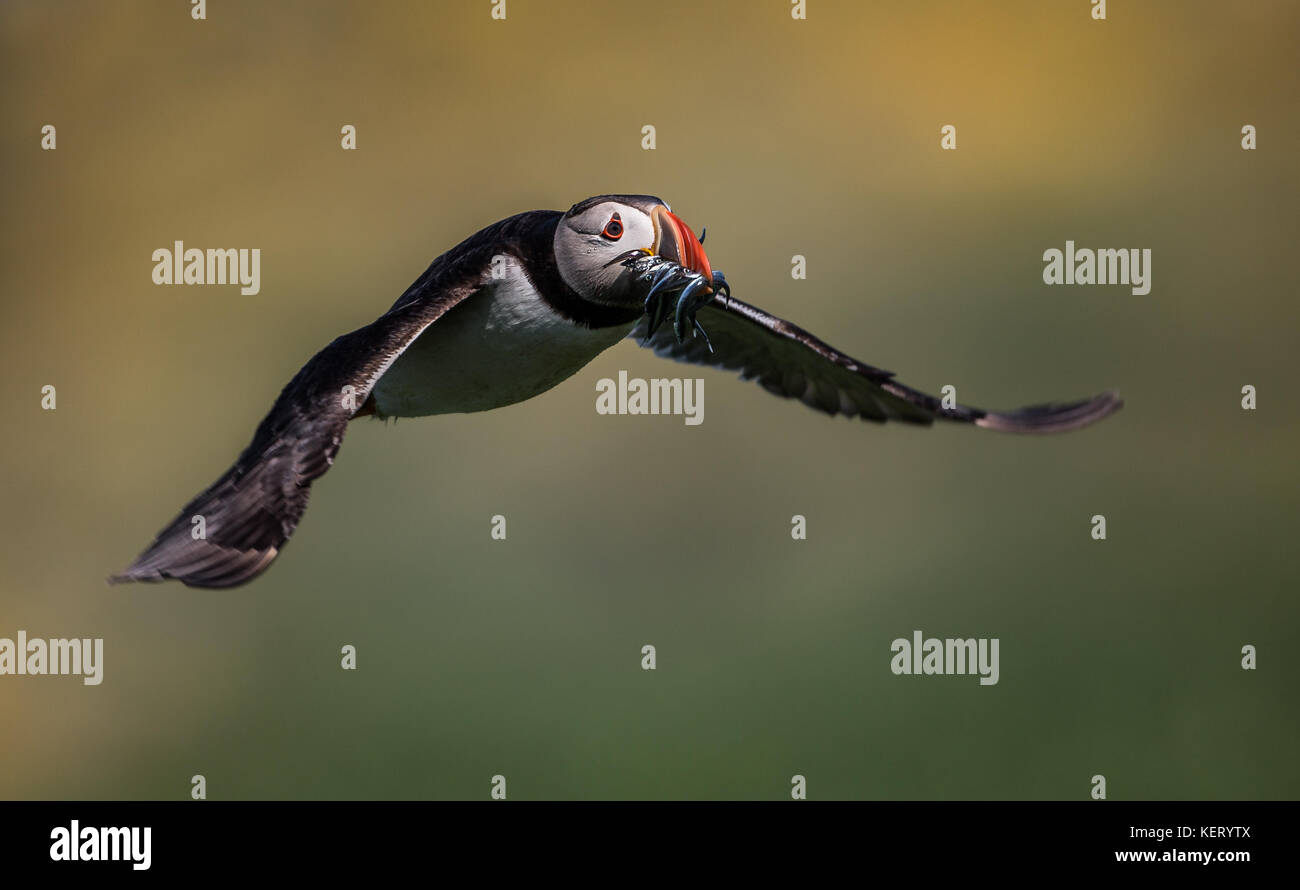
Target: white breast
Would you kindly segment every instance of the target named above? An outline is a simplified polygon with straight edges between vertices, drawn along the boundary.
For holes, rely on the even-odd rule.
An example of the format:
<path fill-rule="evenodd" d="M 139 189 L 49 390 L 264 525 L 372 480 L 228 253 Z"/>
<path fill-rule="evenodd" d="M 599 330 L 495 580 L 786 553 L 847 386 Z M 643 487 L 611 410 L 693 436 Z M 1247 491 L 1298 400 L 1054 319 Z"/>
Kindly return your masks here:
<path fill-rule="evenodd" d="M 551 388 L 577 372 L 602 351 L 625 337 L 635 323 L 599 329 L 583 328 L 559 314 L 539 296 L 515 259 L 506 257 L 503 277 L 489 280 L 484 289 L 450 311 L 424 331 L 380 378 L 373 391 L 380 415 L 403 417 L 488 410 L 528 399 Z"/>

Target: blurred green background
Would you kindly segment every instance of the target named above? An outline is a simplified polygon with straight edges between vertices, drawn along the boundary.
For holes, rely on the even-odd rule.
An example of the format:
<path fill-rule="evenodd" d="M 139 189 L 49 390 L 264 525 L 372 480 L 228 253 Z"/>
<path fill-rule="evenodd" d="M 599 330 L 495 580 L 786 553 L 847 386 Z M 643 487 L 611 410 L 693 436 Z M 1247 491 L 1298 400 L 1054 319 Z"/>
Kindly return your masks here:
<path fill-rule="evenodd" d="M 1087 798 L 1094 773 L 1107 776 L 1109 798 L 1293 798 L 1300 794 L 1296 546 L 1300 523 L 1297 319 L 1297 3 L 1111 2 L 1107 22 L 1093 22 L 1087 2 L 809 3 L 807 22 L 792 21 L 788 1 L 637 4 L 511 0 L 503 23 L 481 3 L 222 3 L 195 23 L 186 3 L 6 3 L 0 9 L 5 187 L 0 385 L 7 405 L 0 490 L 0 636 L 104 637 L 104 682 L 0 676 L 0 797 L 184 798 L 201 772 L 211 798 L 487 798 L 491 776 L 505 774 L 510 798 L 786 798 L 798 772 L 813 798 Z M 265 577 L 233 592 L 104 584 L 241 451 L 280 388 L 319 346 L 381 314 L 436 254 L 499 217 L 613 191 L 659 194 L 697 230 L 738 295 L 931 392 L 952 383 L 963 402 L 996 409 L 1120 388 L 1128 406 L 1101 426 L 1055 438 L 1016 438 L 951 426 L 926 430 L 829 419 L 723 374 L 664 362 L 626 342 L 544 397 L 491 413 L 354 425 L 291 545 Z M 705 376 L 705 422 L 595 414 L 595 381 L 622 369 L 634 376 Z M 892 675 L 890 640 L 912 633 L 1001 638 L 1001 681 Z M 1153 291 L 1043 286 L 1042 253 L 1065 243 L 1153 249 Z M 153 286 L 151 252 L 180 238 L 189 246 L 262 248 L 262 290 Z M 942 125 L 958 126 L 958 151 L 939 151 Z M 358 671 L 339 669 L 341 645 L 358 646 Z M 790 540 L 793 513 L 808 516 L 809 540 Z M 1092 514 L 1107 515 L 1109 540 L 1090 540 Z M 358 127 L 358 151 L 340 150 L 341 125 Z M 488 538 L 495 513 L 508 516 L 508 541 Z M 1240 410 L 1242 385 L 1258 387 L 1259 410 Z M 1258 151 L 1240 149 L 1242 125 L 1258 127 Z M 808 257 L 808 280 L 791 280 L 791 255 Z M 1244 644 L 1258 646 L 1259 670 L 1240 669 Z M 58 150 L 39 150 L 45 123 L 57 125 Z M 657 646 L 658 670 L 640 670 L 642 645 Z M 44 384 L 57 385 L 58 410 L 40 410 Z M 658 149 L 640 149 L 642 125 L 657 127 Z"/>

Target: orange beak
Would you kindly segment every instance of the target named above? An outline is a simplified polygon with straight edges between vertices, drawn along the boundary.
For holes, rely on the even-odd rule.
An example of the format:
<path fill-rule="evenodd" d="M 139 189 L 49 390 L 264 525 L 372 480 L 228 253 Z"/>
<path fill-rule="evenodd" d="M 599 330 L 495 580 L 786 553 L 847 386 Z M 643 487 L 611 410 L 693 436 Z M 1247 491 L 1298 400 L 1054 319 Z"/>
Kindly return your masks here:
<path fill-rule="evenodd" d="M 660 205 L 655 207 L 651 215 L 655 228 L 655 244 L 653 250 L 655 254 L 678 264 L 689 271 L 700 273 L 711 287 L 713 280 L 712 271 L 707 257 L 699 240 L 687 225 L 664 206 Z"/>

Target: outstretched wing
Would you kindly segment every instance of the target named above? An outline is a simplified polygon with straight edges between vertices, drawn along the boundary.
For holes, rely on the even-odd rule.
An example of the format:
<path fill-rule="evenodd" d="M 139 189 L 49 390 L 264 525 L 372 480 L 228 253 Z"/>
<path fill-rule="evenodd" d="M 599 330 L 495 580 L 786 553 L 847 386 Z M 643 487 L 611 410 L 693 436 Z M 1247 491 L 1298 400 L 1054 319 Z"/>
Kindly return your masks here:
<path fill-rule="evenodd" d="M 178 580 L 195 587 L 229 587 L 244 583 L 264 571 L 294 531 L 306 508 L 311 484 L 330 468 L 341 444 L 347 423 L 361 408 L 375 382 L 422 331 L 468 294 L 454 291 L 434 301 L 412 303 L 388 313 L 370 325 L 339 337 L 318 353 L 289 382 L 235 464 L 211 486 L 192 500 L 128 569 L 109 578 L 110 582 Z"/>
<path fill-rule="evenodd" d="M 190 502 L 128 569 L 109 578 L 109 582 L 178 580 L 195 587 L 231 587 L 246 582 L 266 569 L 293 533 L 306 508 L 312 482 L 330 469 L 350 419 L 362 410 L 375 383 L 422 332 L 453 308 L 486 287 L 491 257 L 504 246 L 518 245 L 540 226 L 553 225 L 557 212 L 536 211 L 509 218 L 482 230 L 436 259 L 384 315 L 369 325 L 339 337 L 313 357 L 285 387 L 243 453 L 225 474 Z"/>
<path fill-rule="evenodd" d="M 629 335 L 661 356 L 688 363 L 739 371 L 742 379 L 754 379 L 768 391 L 786 398 L 795 398 L 821 411 L 881 422 L 892 420 L 928 425 L 936 419 L 956 421 L 1008 432 L 1045 433 L 1076 429 L 1106 417 L 1123 406 L 1117 393 L 1111 392 L 1078 402 L 1032 406 L 1009 412 L 991 412 L 959 405 L 946 409 L 940 399 L 895 382 L 893 374 L 854 359 L 793 324 L 729 296 L 719 294 L 698 310 L 697 318 L 714 350 L 700 335 L 678 344 L 669 324 L 661 327 L 645 344 L 645 317 Z"/>

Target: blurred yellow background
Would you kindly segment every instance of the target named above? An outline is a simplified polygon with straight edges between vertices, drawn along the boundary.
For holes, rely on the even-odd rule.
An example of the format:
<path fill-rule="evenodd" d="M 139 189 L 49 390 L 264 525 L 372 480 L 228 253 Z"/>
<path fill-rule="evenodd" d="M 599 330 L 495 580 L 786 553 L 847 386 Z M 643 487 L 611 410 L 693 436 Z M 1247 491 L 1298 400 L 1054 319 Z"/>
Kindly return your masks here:
<path fill-rule="evenodd" d="M 509 0 L 505 22 L 480 3 L 218 2 L 196 23 L 184 2 L 3 4 L 4 315 L 0 351 L 6 419 L 0 482 L 0 636 L 104 637 L 104 681 L 0 676 L 0 797 L 187 798 L 192 774 L 206 775 L 209 798 L 486 798 L 493 774 L 506 775 L 511 798 L 785 798 L 798 772 L 814 798 L 1087 798 L 1092 775 L 1105 774 L 1110 798 L 1292 798 L 1300 794 L 1296 536 L 1300 532 L 1295 273 L 1300 6 L 1290 2 L 1110 2 L 1107 22 L 1093 22 L 1087 2 L 808 3 L 808 20 L 793 21 L 786 1 L 648 4 Z M 1016 438 L 950 426 L 927 430 L 832 420 L 721 373 L 667 363 L 625 342 L 545 396 L 491 413 L 354 425 L 291 545 L 262 579 L 231 592 L 104 584 L 241 451 L 281 387 L 319 346 L 381 314 L 436 255 L 497 218 L 606 192 L 656 193 L 696 230 L 736 293 L 930 393 L 953 383 L 962 402 L 998 409 L 1120 388 L 1127 408 L 1096 428 L 1055 438 Z M 1001 638 L 1001 681 L 892 676 L 890 640 L 925 634 Z M 596 415 L 595 382 L 622 369 L 634 376 L 705 377 L 705 421 Z M 152 250 L 173 243 L 262 249 L 262 291 L 152 285 Z M 1069 238 L 1081 246 L 1153 249 L 1153 290 L 1044 286 L 1041 253 Z M 1091 541 L 1089 517 L 1107 515 L 1109 540 Z M 508 541 L 489 540 L 491 515 L 508 517 Z M 341 645 L 358 647 L 358 671 L 339 670 Z M 794 513 L 808 516 L 809 540 L 790 540 Z M 939 150 L 942 125 L 958 127 L 958 150 Z M 1259 670 L 1239 668 L 1244 644 L 1259 647 Z M 357 126 L 358 151 L 340 150 L 342 125 Z M 1258 127 L 1258 151 L 1240 149 L 1242 125 Z M 1258 387 L 1259 410 L 1240 410 L 1244 384 Z M 640 670 L 642 645 L 657 646 L 658 670 Z M 57 126 L 57 151 L 40 150 L 42 125 Z M 808 280 L 790 279 L 792 255 L 807 256 Z M 45 384 L 57 386 L 57 411 L 40 409 Z M 657 150 L 640 149 L 643 125 L 657 127 Z"/>

